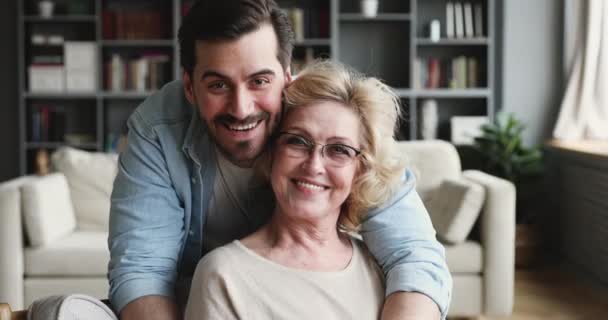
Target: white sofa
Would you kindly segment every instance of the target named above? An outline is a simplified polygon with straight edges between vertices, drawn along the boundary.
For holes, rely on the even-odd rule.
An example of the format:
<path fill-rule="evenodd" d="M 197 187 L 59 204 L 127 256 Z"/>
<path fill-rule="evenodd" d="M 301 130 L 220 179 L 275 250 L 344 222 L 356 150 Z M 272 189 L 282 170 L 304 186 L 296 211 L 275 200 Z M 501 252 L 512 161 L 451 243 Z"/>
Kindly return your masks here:
<path fill-rule="evenodd" d="M 449 314 L 453 316 L 506 315 L 511 313 L 513 303 L 515 192 L 513 185 L 506 181 L 478 171 L 462 171 L 458 154 L 451 144 L 440 141 L 415 141 L 399 143 L 418 179 L 417 187 L 434 220 L 444 219 L 436 213 L 449 207 L 447 215 L 460 210 L 469 216 L 456 216 L 454 221 L 433 221 L 442 224 L 437 233 L 453 243 L 446 245 L 447 260 L 454 280 L 453 298 Z M 36 298 L 53 294 L 70 293 L 83 293 L 102 298 L 107 296 L 106 268 L 109 257 L 106 244 L 107 238 L 107 212 L 109 205 L 109 196 L 115 171 L 115 159 L 99 154 L 87 155 L 75 150 L 64 151 L 60 157 L 53 155 L 52 161 L 67 179 L 76 222 L 75 227 L 42 246 L 31 246 L 32 235 L 22 233 L 22 229 L 31 229 L 24 220 L 28 215 L 24 210 L 31 210 L 24 201 L 32 197 L 23 193 L 33 184 L 41 184 L 41 177 L 25 177 L 0 184 L 0 294 L 0 302 L 8 302 L 17 310 L 28 305 Z M 454 201 L 464 197 L 443 194 L 446 181 L 466 181 L 473 190 L 483 190 L 480 205 L 450 206 L 445 200 Z M 479 232 L 469 235 L 473 222 L 477 221 Z M 54 195 L 60 193 L 56 188 L 47 192 Z M 58 213 L 48 211 L 49 216 Z"/>
<path fill-rule="evenodd" d="M 51 160 L 56 172 L 45 177 L 29 176 L 19 178 L 0 184 L 0 302 L 8 302 L 14 310 L 24 309 L 38 298 L 56 294 L 81 293 L 105 299 L 108 293 L 107 268 L 109 257 L 107 246 L 110 195 L 117 168 L 117 155 L 88 152 L 66 148 L 54 153 Z"/>

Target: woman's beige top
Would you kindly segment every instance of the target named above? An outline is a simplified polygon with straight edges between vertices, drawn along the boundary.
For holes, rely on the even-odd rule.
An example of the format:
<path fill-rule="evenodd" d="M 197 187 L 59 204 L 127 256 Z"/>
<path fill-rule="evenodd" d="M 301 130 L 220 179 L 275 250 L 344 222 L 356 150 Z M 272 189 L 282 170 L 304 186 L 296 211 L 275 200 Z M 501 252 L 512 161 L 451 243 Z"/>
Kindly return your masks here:
<path fill-rule="evenodd" d="M 186 310 L 186 320 L 204 319 L 379 319 L 380 313 L 384 298 L 384 282 L 383 275 L 362 243 L 353 240 L 353 256 L 347 267 L 343 271 L 329 272 L 309 271 L 285 267 L 261 256 L 247 248 L 237 240 L 227 245 L 214 250 L 204 257 L 198 265 L 194 276 Z"/>

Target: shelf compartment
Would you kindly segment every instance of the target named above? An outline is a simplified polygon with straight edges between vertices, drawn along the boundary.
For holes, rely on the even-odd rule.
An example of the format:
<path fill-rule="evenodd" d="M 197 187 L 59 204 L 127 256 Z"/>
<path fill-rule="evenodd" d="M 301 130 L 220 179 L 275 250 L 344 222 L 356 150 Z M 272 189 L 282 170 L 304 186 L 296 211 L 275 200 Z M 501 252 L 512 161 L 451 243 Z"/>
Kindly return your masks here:
<path fill-rule="evenodd" d="M 104 40 L 100 41 L 101 45 L 105 47 L 152 47 L 150 46 L 158 47 L 162 47 L 164 46 L 169 47 L 173 47 L 175 43 L 175 40 L 157 39 L 150 39 L 126 40 L 122 40 Z"/>
<path fill-rule="evenodd" d="M 379 15 L 387 13 L 395 13 L 399 14 L 406 13 L 411 13 L 410 2 L 409 0 L 380 0 L 378 6 L 378 13 Z M 360 13 L 361 11 L 360 0 L 338 0 L 340 8 L 340 13 Z"/>
<path fill-rule="evenodd" d="M 56 142 L 55 142 L 26 142 L 26 149 L 55 149 L 66 146 L 75 148 L 88 149 L 97 149 L 98 147 L 97 142 L 81 143 Z"/>
<path fill-rule="evenodd" d="M 34 23 L 62 23 L 89 22 L 93 23 L 97 21 L 97 17 L 94 15 L 58 15 L 47 18 L 35 15 L 30 15 L 22 17 L 25 22 Z"/>
<path fill-rule="evenodd" d="M 416 44 L 420 46 L 465 46 L 470 45 L 474 46 L 481 45 L 488 45 L 490 42 L 487 37 L 480 37 L 476 38 L 441 38 L 439 41 L 435 42 L 427 38 L 416 38 Z"/>
<path fill-rule="evenodd" d="M 408 36 L 410 28 L 410 22 L 387 22 L 373 21 L 373 23 L 340 23 L 340 30 L 338 60 L 368 75 L 377 77 L 389 85 L 396 88 L 409 88 L 410 56 L 410 45 Z"/>
<path fill-rule="evenodd" d="M 411 19 L 411 15 L 406 13 L 380 13 L 375 17 L 366 17 L 361 14 L 355 13 L 342 13 L 339 18 L 341 22 L 377 22 L 386 21 L 384 22 L 393 21 L 408 21 Z"/>
<path fill-rule="evenodd" d="M 486 88 L 455 89 L 441 89 L 419 89 L 415 90 L 413 94 L 417 97 L 424 98 L 488 98 L 491 94 L 490 90 Z"/>
<path fill-rule="evenodd" d="M 488 116 L 487 111 L 487 98 L 451 98 L 447 97 L 437 98 L 421 98 L 416 100 L 417 114 L 417 125 L 418 130 L 417 135 L 422 138 L 421 132 L 424 115 L 422 108 L 424 101 L 428 99 L 434 99 L 437 103 L 437 138 L 442 140 L 451 141 L 451 126 L 450 119 L 454 116 Z"/>
<path fill-rule="evenodd" d="M 295 46 L 330 46 L 331 44 L 331 40 L 326 38 L 311 38 L 310 39 L 306 39 L 299 41 L 295 42 Z"/>
<path fill-rule="evenodd" d="M 94 99 L 99 96 L 97 92 L 86 92 L 81 93 L 73 92 L 56 92 L 58 93 L 52 92 L 24 92 L 23 97 L 27 99 L 57 99 L 61 100 L 78 99 Z"/>

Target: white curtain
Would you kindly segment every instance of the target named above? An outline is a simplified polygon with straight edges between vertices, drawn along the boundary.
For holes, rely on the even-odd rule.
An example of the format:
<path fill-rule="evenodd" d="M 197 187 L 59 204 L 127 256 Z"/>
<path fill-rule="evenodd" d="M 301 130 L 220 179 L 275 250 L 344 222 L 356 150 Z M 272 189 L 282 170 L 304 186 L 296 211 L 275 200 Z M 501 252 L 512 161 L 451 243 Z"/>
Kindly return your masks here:
<path fill-rule="evenodd" d="M 608 1 L 602 0 L 565 0 L 565 62 L 569 75 L 566 91 L 562 101 L 558 118 L 553 134 L 554 138 L 571 140 L 588 139 L 608 139 Z"/>

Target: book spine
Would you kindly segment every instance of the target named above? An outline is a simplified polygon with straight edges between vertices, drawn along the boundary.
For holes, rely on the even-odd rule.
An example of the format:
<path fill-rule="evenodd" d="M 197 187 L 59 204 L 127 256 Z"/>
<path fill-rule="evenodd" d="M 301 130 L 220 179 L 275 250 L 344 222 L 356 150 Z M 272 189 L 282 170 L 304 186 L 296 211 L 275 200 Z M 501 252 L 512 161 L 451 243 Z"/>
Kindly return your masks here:
<path fill-rule="evenodd" d="M 473 15 L 472 4 L 469 2 L 465 2 L 463 6 L 464 14 L 465 37 L 471 38 L 474 37 L 473 22 Z"/>
<path fill-rule="evenodd" d="M 454 3 L 450 1 L 446 3 L 446 20 L 445 18 L 446 24 L 446 37 L 449 38 L 454 38 L 455 34 L 454 33 Z"/>
<path fill-rule="evenodd" d="M 475 17 L 474 22 L 475 36 L 479 37 L 483 37 L 484 33 L 483 29 L 483 15 L 482 4 L 480 3 L 475 3 L 474 8 L 474 13 Z"/>
<path fill-rule="evenodd" d="M 457 2 L 456 2 L 454 6 L 455 12 L 455 33 L 457 38 L 463 38 L 464 36 L 464 25 L 463 8 L 461 3 Z"/>

